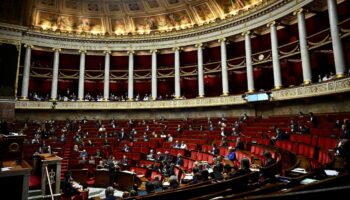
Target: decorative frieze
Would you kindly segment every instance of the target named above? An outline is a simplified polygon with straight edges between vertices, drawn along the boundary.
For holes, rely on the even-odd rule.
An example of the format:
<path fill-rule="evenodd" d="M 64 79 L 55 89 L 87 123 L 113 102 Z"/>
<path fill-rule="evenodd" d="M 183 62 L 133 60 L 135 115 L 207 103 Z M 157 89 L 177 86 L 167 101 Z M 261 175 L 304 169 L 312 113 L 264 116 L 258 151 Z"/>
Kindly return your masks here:
<path fill-rule="evenodd" d="M 82 101 L 78 102 L 59 102 L 53 107 L 53 102 L 27 101 L 17 101 L 15 108 L 18 109 L 24 109 L 47 110 L 51 109 L 64 110 L 113 110 L 136 109 L 164 109 L 181 108 L 204 107 L 240 105 L 248 103 L 243 99 L 241 95 L 234 95 L 230 96 L 211 97 L 190 99 L 157 101 L 138 101 L 116 102 L 86 102 Z M 303 86 L 298 86 L 291 88 L 276 90 L 271 92 L 271 101 L 278 101 L 320 96 L 340 93 L 345 92 L 350 92 L 350 78 L 343 78 L 341 79 L 336 79 L 325 82 Z"/>

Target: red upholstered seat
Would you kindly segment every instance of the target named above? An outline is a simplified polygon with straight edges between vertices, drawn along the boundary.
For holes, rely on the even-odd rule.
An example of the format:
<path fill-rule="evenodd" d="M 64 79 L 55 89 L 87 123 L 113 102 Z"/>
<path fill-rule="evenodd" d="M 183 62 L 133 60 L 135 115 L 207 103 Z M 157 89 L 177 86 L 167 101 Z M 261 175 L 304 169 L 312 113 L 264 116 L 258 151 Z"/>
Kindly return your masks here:
<path fill-rule="evenodd" d="M 31 175 L 29 178 L 29 188 L 32 189 L 37 189 L 41 187 L 41 180 L 39 176 Z"/>
<path fill-rule="evenodd" d="M 132 171 L 136 173 L 137 175 L 141 175 L 146 176 L 147 174 L 148 169 L 147 168 L 135 167 L 134 166 L 130 168 L 130 171 Z"/>
<path fill-rule="evenodd" d="M 152 171 L 151 174 L 150 178 L 152 181 L 155 180 L 155 179 L 157 176 L 160 181 L 164 180 L 163 179 L 163 177 L 161 173 L 156 171 Z"/>

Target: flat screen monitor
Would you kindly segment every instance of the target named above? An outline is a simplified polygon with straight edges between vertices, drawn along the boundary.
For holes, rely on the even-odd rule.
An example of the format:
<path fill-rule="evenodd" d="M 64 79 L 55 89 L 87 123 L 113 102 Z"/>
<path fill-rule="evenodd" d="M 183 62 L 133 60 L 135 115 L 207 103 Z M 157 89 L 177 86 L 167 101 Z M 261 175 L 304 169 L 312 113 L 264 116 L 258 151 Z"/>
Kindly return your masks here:
<path fill-rule="evenodd" d="M 264 101 L 268 101 L 270 97 L 268 93 L 257 93 L 255 94 L 247 94 L 245 99 L 249 102 L 255 102 Z"/>

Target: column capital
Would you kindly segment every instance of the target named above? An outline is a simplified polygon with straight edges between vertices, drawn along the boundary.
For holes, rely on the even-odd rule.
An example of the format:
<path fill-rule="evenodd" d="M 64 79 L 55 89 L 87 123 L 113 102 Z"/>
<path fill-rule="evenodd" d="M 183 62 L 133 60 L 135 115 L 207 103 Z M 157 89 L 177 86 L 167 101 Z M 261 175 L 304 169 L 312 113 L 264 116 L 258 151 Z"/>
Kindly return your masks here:
<path fill-rule="evenodd" d="M 109 50 L 105 50 L 104 52 L 103 50 L 103 54 L 109 54 L 113 53 Z"/>
<path fill-rule="evenodd" d="M 79 49 L 79 51 L 78 52 L 82 54 L 83 53 L 87 53 L 87 50 L 85 49 Z"/>
<path fill-rule="evenodd" d="M 265 26 L 270 27 L 275 26 L 279 24 L 275 21 L 271 21 L 273 22 L 270 22 Z"/>
<path fill-rule="evenodd" d="M 160 52 L 156 49 L 151 49 L 150 52 L 151 54 Z"/>
<path fill-rule="evenodd" d="M 175 46 L 177 47 L 173 47 L 172 49 L 174 52 L 177 51 L 181 51 L 183 49 L 181 47 Z"/>
<path fill-rule="evenodd" d="M 31 44 L 24 44 L 24 47 L 27 48 L 32 48 L 35 47 Z"/>
<path fill-rule="evenodd" d="M 296 15 L 301 13 L 305 13 L 308 11 L 306 9 L 302 8 L 299 9 L 293 12 L 293 15 Z"/>
<path fill-rule="evenodd" d="M 251 35 L 251 31 L 246 31 L 241 34 L 243 36 L 246 36 L 249 35 L 247 36 Z"/>
<path fill-rule="evenodd" d="M 196 46 L 194 47 L 199 48 L 203 48 L 204 47 L 203 43 L 199 43 L 194 45 Z"/>
<path fill-rule="evenodd" d="M 220 38 L 219 37 L 218 42 L 222 43 L 220 42 L 224 42 L 228 39 L 224 38 Z"/>
<path fill-rule="evenodd" d="M 52 48 L 52 51 L 56 51 L 60 52 L 62 50 L 59 48 Z"/>
<path fill-rule="evenodd" d="M 133 54 L 136 52 L 133 50 L 128 50 L 127 53 L 128 55 Z"/>

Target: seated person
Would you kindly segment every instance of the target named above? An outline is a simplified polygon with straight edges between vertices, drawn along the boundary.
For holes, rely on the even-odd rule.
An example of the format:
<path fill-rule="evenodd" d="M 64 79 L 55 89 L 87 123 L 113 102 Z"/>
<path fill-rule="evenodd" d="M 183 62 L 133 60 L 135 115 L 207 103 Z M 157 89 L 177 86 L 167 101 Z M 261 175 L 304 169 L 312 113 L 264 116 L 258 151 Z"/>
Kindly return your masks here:
<path fill-rule="evenodd" d="M 173 148 L 180 148 L 181 146 L 181 144 L 177 141 L 179 140 L 176 140 L 174 146 L 173 144 Z"/>
<path fill-rule="evenodd" d="M 177 177 L 175 175 L 171 175 L 173 176 L 170 176 L 168 182 L 169 180 L 169 189 L 174 189 L 179 188 L 179 183 Z"/>
<path fill-rule="evenodd" d="M 223 176 L 220 171 L 218 166 L 216 164 L 213 168 L 213 172 L 211 173 L 210 174 L 210 175 L 212 179 L 213 180 L 217 182 L 218 181 L 222 181 L 224 177 Z"/>
<path fill-rule="evenodd" d="M 229 150 L 228 159 L 232 162 L 237 159 L 236 158 L 235 148 L 230 148 Z"/>
<path fill-rule="evenodd" d="M 180 145 L 180 149 L 187 149 L 187 146 L 184 142 L 183 140 Z"/>
<path fill-rule="evenodd" d="M 244 150 L 244 144 L 241 140 L 239 136 L 236 140 L 236 144 L 235 149 L 238 150 Z"/>
<path fill-rule="evenodd" d="M 114 196 L 114 188 L 111 186 L 110 186 L 106 188 L 105 193 L 106 198 L 102 199 L 105 200 L 117 200 L 117 198 L 118 197 Z"/>
<path fill-rule="evenodd" d="M 184 161 L 183 160 L 182 156 L 179 152 L 177 155 L 177 158 L 175 164 L 177 166 L 183 166 Z"/>
<path fill-rule="evenodd" d="M 83 187 L 78 183 L 75 181 L 74 180 L 70 171 L 69 171 L 65 174 L 64 181 L 62 187 L 63 195 L 70 198 L 77 195 L 79 195 L 81 194 L 79 193 L 83 191 Z"/>
<path fill-rule="evenodd" d="M 126 152 L 130 152 L 130 148 L 126 143 L 123 148 L 123 151 Z"/>
<path fill-rule="evenodd" d="M 91 140 L 88 140 L 87 145 L 87 146 L 91 147 L 95 146 L 94 145 Z"/>
<path fill-rule="evenodd" d="M 152 182 L 148 182 L 150 181 L 146 182 L 146 185 L 145 186 L 147 194 L 150 194 L 155 193 L 155 187 Z"/>
<path fill-rule="evenodd" d="M 146 158 L 147 160 L 154 161 L 155 160 L 155 156 L 153 152 L 153 150 L 152 148 Z"/>
<path fill-rule="evenodd" d="M 103 154 L 101 150 L 99 149 L 97 149 L 95 153 L 95 158 L 102 158 L 103 156 Z"/>
<path fill-rule="evenodd" d="M 240 167 L 235 173 L 236 178 L 237 176 L 241 176 L 247 174 L 251 172 L 250 167 L 250 161 L 246 158 L 242 158 L 240 162 Z"/>
<path fill-rule="evenodd" d="M 121 161 L 121 164 L 125 166 L 129 165 L 128 164 L 128 160 L 126 155 L 123 155 L 123 157 Z"/>
<path fill-rule="evenodd" d="M 88 158 L 88 154 L 86 150 L 84 149 L 85 150 L 81 151 L 80 156 L 79 154 L 80 159 L 85 160 Z"/>
<path fill-rule="evenodd" d="M 265 179 L 270 179 L 274 178 L 274 174 L 273 173 L 267 174 L 265 170 L 267 168 L 271 166 L 276 163 L 276 160 L 272 158 L 272 154 L 268 151 L 266 151 L 263 153 L 264 159 L 265 157 L 263 166 L 261 166 L 260 171 L 260 175 Z"/>
<path fill-rule="evenodd" d="M 149 137 L 147 133 L 145 131 L 143 136 L 144 142 L 148 142 L 149 141 Z"/>
<path fill-rule="evenodd" d="M 218 155 L 219 153 L 219 149 L 216 144 L 217 143 L 213 143 L 211 151 L 208 152 L 211 153 L 215 155 Z"/>

